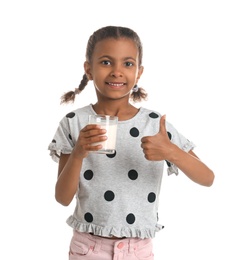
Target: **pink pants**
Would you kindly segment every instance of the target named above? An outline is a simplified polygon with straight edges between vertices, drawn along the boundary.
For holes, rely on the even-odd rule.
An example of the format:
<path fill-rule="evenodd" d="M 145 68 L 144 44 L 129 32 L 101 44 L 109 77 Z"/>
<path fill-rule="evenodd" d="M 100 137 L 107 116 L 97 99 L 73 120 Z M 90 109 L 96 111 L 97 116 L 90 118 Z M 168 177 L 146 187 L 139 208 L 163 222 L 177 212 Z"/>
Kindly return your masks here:
<path fill-rule="evenodd" d="M 153 247 L 152 245 L 152 241 L 150 238 L 146 239 L 133 238 L 113 239 L 100 237 L 85 233 L 74 231 L 73 237 L 72 237 L 70 245 L 69 260 L 117 260 L 154 260 L 154 256 L 152 252 Z"/>

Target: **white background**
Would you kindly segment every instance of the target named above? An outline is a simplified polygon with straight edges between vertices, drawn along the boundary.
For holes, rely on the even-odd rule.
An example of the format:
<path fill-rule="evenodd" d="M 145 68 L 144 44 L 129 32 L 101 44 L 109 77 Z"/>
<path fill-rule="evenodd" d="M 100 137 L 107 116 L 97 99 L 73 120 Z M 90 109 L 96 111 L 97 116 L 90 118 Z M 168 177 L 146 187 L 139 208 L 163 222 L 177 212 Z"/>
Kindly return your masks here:
<path fill-rule="evenodd" d="M 192 182 L 183 175 L 169 177 L 164 172 L 160 210 L 160 222 L 166 227 L 154 238 L 155 260 L 166 259 L 170 260 L 185 259 L 192 260 L 245 259 L 245 223 L 244 202 L 245 196 L 244 139 L 245 35 L 245 9 L 242 0 L 214 0 L 198 1 L 194 0 L 150 1 L 134 0 L 112 1 L 81 1 L 48 0 L 36 1 L 9 1 L 0 2 L 0 22 L 1 30 L 0 51 L 1 139 L 0 202 L 1 208 L 0 231 L 1 242 L 0 258 L 5 260 L 12 259 L 40 260 L 47 259 L 66 260 L 72 230 L 65 223 L 67 217 L 73 212 L 74 202 L 68 208 L 60 205 L 54 200 L 54 190 L 57 174 L 57 164 L 50 159 L 47 147 L 52 138 L 61 117 L 73 109 L 95 101 L 95 95 L 91 84 L 78 96 L 74 105 L 60 105 L 60 95 L 77 87 L 82 77 L 86 43 L 90 35 L 99 28 L 106 25 L 128 26 L 138 33 L 143 43 L 144 51 L 143 63 L 145 70 L 139 84 L 148 91 L 149 99 L 139 105 L 156 110 L 167 115 L 167 119 L 183 134 L 197 145 L 195 152 L 215 172 L 216 178 L 212 187 L 203 187 Z"/>

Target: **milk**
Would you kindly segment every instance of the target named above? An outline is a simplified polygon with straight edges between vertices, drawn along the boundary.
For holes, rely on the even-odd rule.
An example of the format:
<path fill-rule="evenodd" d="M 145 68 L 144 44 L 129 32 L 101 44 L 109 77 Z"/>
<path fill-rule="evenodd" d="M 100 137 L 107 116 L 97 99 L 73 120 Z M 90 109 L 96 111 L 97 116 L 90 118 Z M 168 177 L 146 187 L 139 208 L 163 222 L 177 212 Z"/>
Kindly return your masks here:
<path fill-rule="evenodd" d="M 104 129 L 108 130 L 107 131 L 105 135 L 107 136 L 107 140 L 104 141 L 100 143 L 103 146 L 101 150 L 100 151 L 104 150 L 104 151 L 115 150 L 116 146 L 116 142 L 117 126 L 116 124 L 112 125 L 101 124 L 101 128 Z M 114 152 L 115 151 L 111 152 L 114 153 Z"/>
<path fill-rule="evenodd" d="M 89 124 L 96 124 L 101 126 L 101 128 L 106 130 L 105 136 L 106 135 L 107 136 L 107 140 L 101 142 L 97 142 L 92 145 L 96 145 L 100 144 L 103 146 L 101 150 L 95 151 L 95 153 L 99 153 L 112 154 L 115 152 L 116 146 L 117 125 L 118 121 L 118 117 L 114 116 L 102 115 L 89 115 Z"/>

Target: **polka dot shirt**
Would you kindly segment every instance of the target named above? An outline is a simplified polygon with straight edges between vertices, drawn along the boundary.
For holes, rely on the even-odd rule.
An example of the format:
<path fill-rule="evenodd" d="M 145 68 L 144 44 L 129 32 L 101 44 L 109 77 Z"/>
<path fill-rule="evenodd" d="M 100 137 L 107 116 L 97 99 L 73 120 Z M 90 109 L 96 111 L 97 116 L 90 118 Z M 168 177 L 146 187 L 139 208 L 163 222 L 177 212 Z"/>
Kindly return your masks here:
<path fill-rule="evenodd" d="M 68 225 L 79 231 L 92 233 L 96 235 L 108 237 L 114 236 L 123 237 L 153 238 L 156 232 L 161 230 L 164 227 L 158 223 L 158 213 L 159 195 L 164 166 L 164 161 L 150 161 L 145 159 L 141 146 L 141 138 L 144 136 L 155 135 L 159 130 L 159 122 L 161 115 L 157 112 L 144 108 L 140 108 L 139 112 L 131 119 L 124 121 L 119 121 L 118 125 L 116 145 L 116 150 L 114 154 L 101 154 L 91 153 L 84 159 L 80 175 L 79 187 L 76 194 L 76 206 L 74 212 L 67 220 Z M 80 131 L 88 122 L 88 114 L 96 114 L 91 105 L 89 105 L 69 113 L 61 120 L 53 139 L 48 148 L 53 159 L 57 162 L 61 153 L 70 154 L 78 137 Z M 168 135 L 171 141 L 187 152 L 194 148 L 194 144 L 183 136 L 170 124 L 166 121 L 166 127 Z M 178 174 L 178 170 L 176 166 L 166 161 L 168 169 L 168 174 Z"/>

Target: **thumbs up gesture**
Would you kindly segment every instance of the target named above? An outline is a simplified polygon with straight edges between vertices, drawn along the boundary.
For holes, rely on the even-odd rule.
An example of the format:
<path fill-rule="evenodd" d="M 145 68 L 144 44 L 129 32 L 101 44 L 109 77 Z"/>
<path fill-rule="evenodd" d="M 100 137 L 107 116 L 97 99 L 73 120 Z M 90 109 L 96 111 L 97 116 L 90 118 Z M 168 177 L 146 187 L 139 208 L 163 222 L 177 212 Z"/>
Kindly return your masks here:
<path fill-rule="evenodd" d="M 163 115 L 160 120 L 160 126 L 159 131 L 156 135 L 152 136 L 146 136 L 141 139 L 141 146 L 146 159 L 148 160 L 155 161 L 168 160 L 173 149 L 173 145 L 170 140 L 168 136 L 165 123 L 166 119 L 166 115 Z"/>

